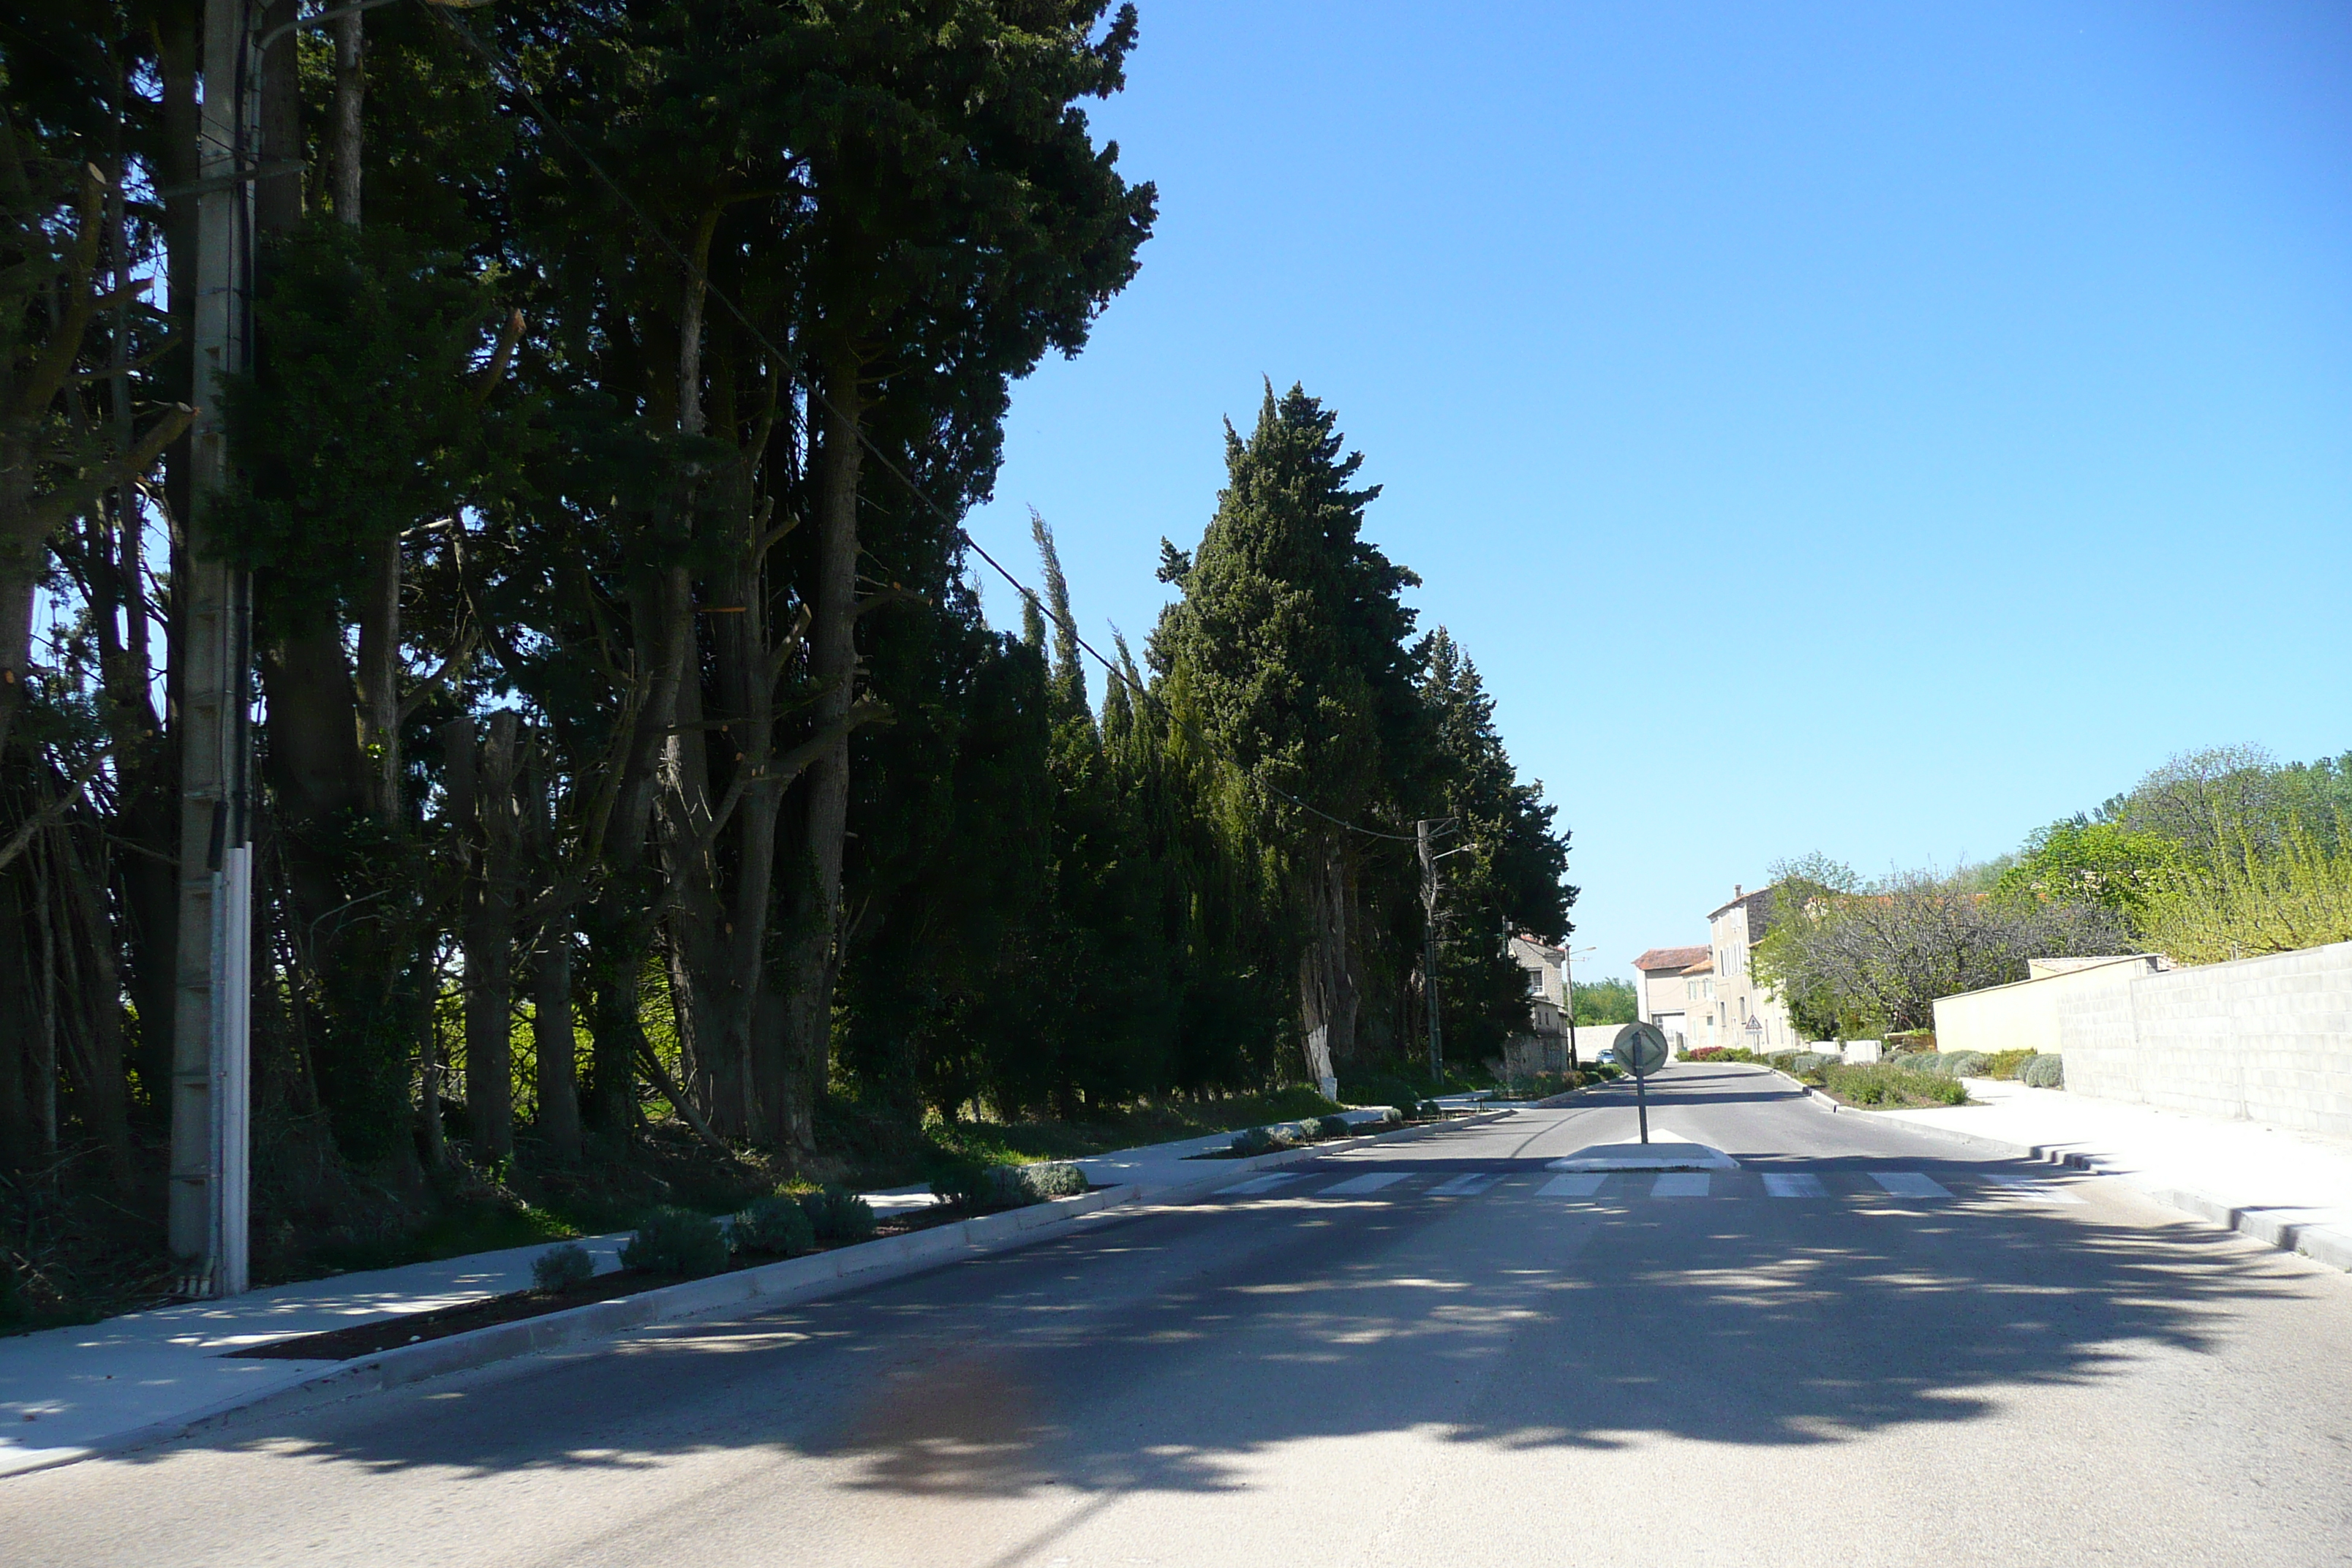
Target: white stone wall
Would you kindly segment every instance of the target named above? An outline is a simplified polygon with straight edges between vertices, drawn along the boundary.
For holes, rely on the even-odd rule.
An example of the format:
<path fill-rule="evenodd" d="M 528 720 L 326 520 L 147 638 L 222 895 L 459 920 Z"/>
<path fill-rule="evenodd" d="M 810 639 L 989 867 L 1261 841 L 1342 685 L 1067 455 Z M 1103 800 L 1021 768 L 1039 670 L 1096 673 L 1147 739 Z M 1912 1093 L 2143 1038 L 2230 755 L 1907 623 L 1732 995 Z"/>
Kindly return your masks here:
<path fill-rule="evenodd" d="M 1939 1051 L 2029 1049 L 2046 1054 L 2062 1051 L 2059 1009 L 2065 999 L 2111 991 L 2151 972 L 2151 960 L 2134 956 L 2095 967 L 2073 969 L 2009 984 L 1937 999 L 1934 1004 L 1934 1025 Z"/>
<path fill-rule="evenodd" d="M 2077 989 L 2058 999 L 2057 1026 L 2069 1090 L 2208 1115 L 2242 1118 L 2327 1136 L 2352 1139 L 2352 942 L 2286 953 L 2136 976 L 2120 987 Z"/>

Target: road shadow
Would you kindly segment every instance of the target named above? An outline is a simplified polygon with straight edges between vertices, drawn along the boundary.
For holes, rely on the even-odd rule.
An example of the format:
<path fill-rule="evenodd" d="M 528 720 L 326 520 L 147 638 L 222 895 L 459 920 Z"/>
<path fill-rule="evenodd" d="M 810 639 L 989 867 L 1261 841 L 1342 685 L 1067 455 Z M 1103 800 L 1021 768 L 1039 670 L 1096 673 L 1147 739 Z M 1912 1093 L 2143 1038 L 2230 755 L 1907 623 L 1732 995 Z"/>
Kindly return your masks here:
<path fill-rule="evenodd" d="M 1652 1435 L 1793 1451 L 1909 1423 L 1964 1426 L 2018 1387 L 2095 1384 L 2150 1349 L 2204 1352 L 2247 1306 L 2315 1293 L 2326 1282 L 2238 1238 L 2186 1223 L 2146 1227 L 2002 1204 L 1544 1203 L 1522 1187 L 1477 1199 L 1287 1196 L 1177 1207 L 1034 1248 L 771 1315 L 652 1332 L 602 1350 L 338 1407 L 235 1419 L 181 1445 L 272 1452 L 381 1471 L 428 1466 L 462 1475 L 633 1468 L 709 1449 L 756 1448 L 824 1463 L 834 1486 L 899 1497 L 1020 1497 L 1056 1488 L 1108 1493 L 1234 1489 L 1250 1456 L 1297 1440 L 1433 1429 L 1458 1442 L 1606 1448 Z M 1895 1163 L 1849 1158 L 1802 1164 L 1870 1170 Z"/>

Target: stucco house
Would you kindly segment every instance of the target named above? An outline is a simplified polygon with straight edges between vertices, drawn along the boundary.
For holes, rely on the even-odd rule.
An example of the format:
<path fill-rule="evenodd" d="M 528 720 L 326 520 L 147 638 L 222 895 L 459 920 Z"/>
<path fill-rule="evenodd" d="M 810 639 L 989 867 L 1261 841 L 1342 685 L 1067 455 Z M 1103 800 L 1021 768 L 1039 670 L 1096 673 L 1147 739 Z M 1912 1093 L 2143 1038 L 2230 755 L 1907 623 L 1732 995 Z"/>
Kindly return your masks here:
<path fill-rule="evenodd" d="M 1677 1055 L 1699 1043 L 1692 1037 L 1692 1017 L 1712 1008 L 1714 990 L 1711 948 L 1703 946 L 1650 948 L 1635 959 L 1637 1017 L 1660 1028 Z"/>

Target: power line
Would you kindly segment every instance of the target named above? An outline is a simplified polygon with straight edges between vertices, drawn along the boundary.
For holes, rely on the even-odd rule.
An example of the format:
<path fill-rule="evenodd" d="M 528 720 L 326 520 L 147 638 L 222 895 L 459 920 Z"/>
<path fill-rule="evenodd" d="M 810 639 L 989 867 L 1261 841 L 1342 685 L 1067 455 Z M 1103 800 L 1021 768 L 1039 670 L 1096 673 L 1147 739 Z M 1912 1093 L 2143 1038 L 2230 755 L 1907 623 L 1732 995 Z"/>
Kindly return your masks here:
<path fill-rule="evenodd" d="M 677 243 L 541 101 L 499 47 L 486 43 L 435 0 L 417 0 L 421 6 L 474 51 L 553 135 L 557 136 L 619 202 L 695 285 L 723 306 L 761 346 L 790 370 L 797 357 L 778 345 L 751 315 Z M 975 553 L 1105 669 L 1108 679 L 1118 680 L 1182 729 L 1209 753 L 1246 777 L 1246 770 L 1190 722 L 1088 643 L 1074 626 L 976 542 L 956 514 L 927 491 L 872 438 L 862 421 L 853 421 L 860 446 L 914 497 L 948 523 L 961 543 Z M 1377 839 L 1414 844 L 1416 837 L 1368 827 L 1347 820 L 1261 781 L 1260 787 L 1280 799 L 1345 831 Z M 812 381 L 805 389 L 811 399 L 837 418 L 841 411 L 818 384 Z"/>

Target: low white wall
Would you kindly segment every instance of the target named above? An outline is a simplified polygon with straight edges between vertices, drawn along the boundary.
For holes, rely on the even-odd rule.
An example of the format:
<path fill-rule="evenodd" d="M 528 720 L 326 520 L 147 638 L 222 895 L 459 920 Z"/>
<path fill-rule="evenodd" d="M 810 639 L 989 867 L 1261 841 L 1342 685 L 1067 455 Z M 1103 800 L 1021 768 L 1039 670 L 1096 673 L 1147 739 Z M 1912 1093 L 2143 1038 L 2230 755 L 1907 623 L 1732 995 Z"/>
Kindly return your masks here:
<path fill-rule="evenodd" d="M 2153 972 L 2153 959 L 2133 955 L 2094 966 L 2075 968 L 2012 984 L 1937 999 L 1934 1004 L 1934 1026 L 1938 1051 L 1974 1050 L 1987 1053 L 2021 1048 L 2045 1054 L 2063 1052 L 2059 1011 L 2067 999 L 2115 991 Z"/>
<path fill-rule="evenodd" d="M 2060 995 L 2055 1019 L 2068 1090 L 2202 1114 L 2246 1119 L 2335 1137 L 2352 1138 L 2352 942 L 2281 954 L 2139 975 L 2121 985 L 2079 988 Z M 2056 986 L 2075 975 L 2028 984 Z"/>

